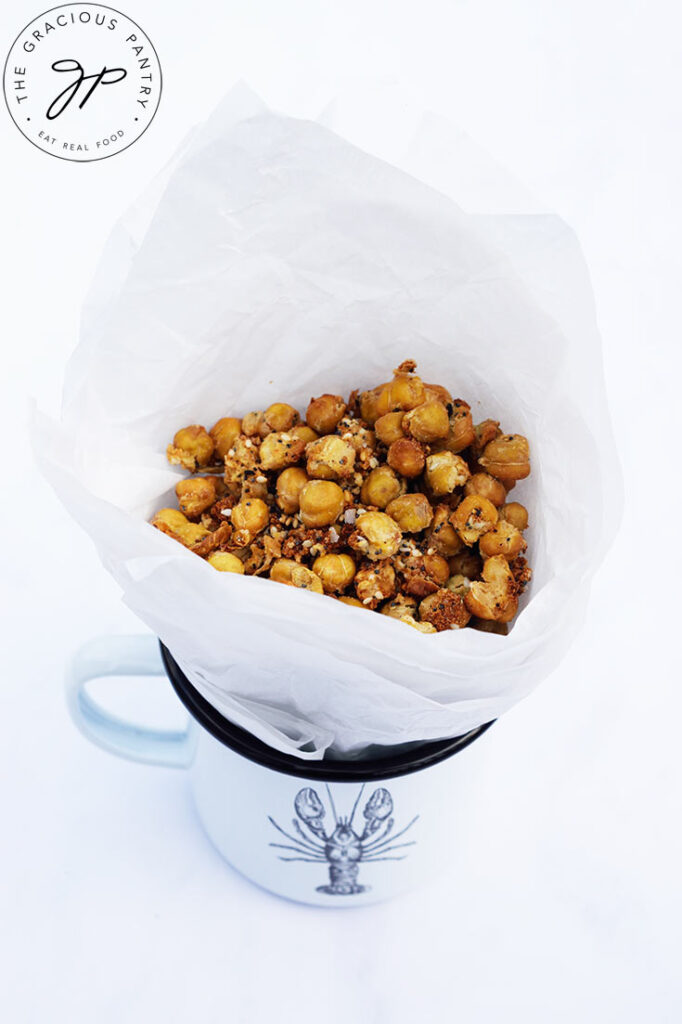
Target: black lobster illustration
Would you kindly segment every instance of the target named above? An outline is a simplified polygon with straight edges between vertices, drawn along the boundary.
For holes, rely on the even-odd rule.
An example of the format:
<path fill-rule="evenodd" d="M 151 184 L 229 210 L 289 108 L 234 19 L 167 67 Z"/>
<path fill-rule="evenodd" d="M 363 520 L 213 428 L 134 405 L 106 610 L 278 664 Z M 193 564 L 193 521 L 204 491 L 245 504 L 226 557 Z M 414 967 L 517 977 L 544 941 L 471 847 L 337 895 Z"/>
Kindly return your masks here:
<path fill-rule="evenodd" d="M 329 884 L 318 886 L 317 891 L 333 895 L 349 895 L 368 891 L 369 887 L 357 883 L 360 863 L 405 859 L 406 854 L 392 856 L 394 852 L 416 844 L 414 840 L 394 845 L 396 840 L 405 834 L 419 818 L 418 814 L 400 831 L 394 834 L 393 801 L 390 792 L 382 787 L 375 789 L 363 808 L 364 826 L 357 830 L 353 828 L 353 821 L 364 790 L 364 783 L 356 799 L 349 817 L 341 817 L 337 815 L 330 788 L 326 786 L 330 807 L 334 820 L 334 828 L 328 836 L 324 827 L 325 808 L 316 791 L 310 787 L 303 788 L 296 795 L 294 805 L 297 817 L 292 819 L 294 835 L 281 828 L 273 818 L 269 817 L 270 824 L 294 845 L 271 842 L 271 846 L 298 854 L 294 856 L 279 855 L 280 860 L 327 864 L 329 869 Z M 300 821 L 310 834 L 305 833 Z"/>

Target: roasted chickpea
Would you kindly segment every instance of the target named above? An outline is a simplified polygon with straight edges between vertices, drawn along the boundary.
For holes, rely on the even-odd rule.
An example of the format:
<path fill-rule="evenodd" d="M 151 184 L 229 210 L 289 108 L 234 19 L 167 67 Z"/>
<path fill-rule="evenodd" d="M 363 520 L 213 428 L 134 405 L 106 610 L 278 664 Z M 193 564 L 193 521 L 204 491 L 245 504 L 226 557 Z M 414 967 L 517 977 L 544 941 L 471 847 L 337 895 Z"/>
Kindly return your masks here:
<path fill-rule="evenodd" d="M 167 459 L 172 464 L 178 464 L 193 472 L 198 466 L 205 466 L 210 463 L 214 450 L 214 441 L 204 427 L 199 425 L 190 425 L 178 431 L 175 435 L 172 444 L 167 446 Z"/>
<path fill-rule="evenodd" d="M 216 480 L 211 477 L 194 477 L 196 478 L 179 481 L 175 488 L 175 492 L 182 512 L 191 517 L 198 516 L 215 502 L 217 497 Z"/>
<path fill-rule="evenodd" d="M 481 455 L 484 449 L 488 443 L 501 434 L 499 421 L 488 419 L 478 424 L 474 427 L 474 432 L 475 436 L 471 446 L 473 455 L 477 458 Z"/>
<path fill-rule="evenodd" d="M 374 609 L 383 601 L 389 598 L 395 593 L 396 579 L 395 572 L 389 561 L 363 563 L 358 570 L 354 579 L 354 585 L 357 596 L 362 602 L 364 606 Z"/>
<path fill-rule="evenodd" d="M 376 418 L 392 411 L 413 409 L 424 401 L 424 386 L 422 380 L 413 371 L 415 364 L 410 361 L 406 361 L 394 371 L 394 377 L 392 381 L 379 387 L 376 402 Z"/>
<path fill-rule="evenodd" d="M 406 615 L 398 620 L 410 626 L 420 632 L 429 634 L 438 632 L 436 628 L 432 623 L 425 621 L 417 621 L 412 616 Z"/>
<path fill-rule="evenodd" d="M 299 563 L 292 559 L 280 558 L 273 562 L 269 574 L 270 579 L 280 583 L 291 584 L 292 573 L 294 569 L 298 567 Z"/>
<path fill-rule="evenodd" d="M 321 579 L 325 593 L 337 593 L 344 590 L 352 581 L 356 572 L 355 561 L 347 554 L 327 554 L 317 558 L 313 564 L 313 571 Z"/>
<path fill-rule="evenodd" d="M 381 613 L 390 617 L 401 619 L 407 615 L 414 616 L 417 609 L 417 599 L 408 595 L 398 594 L 382 608 Z"/>
<path fill-rule="evenodd" d="M 427 596 L 419 603 L 419 616 L 421 621 L 430 622 L 439 632 L 449 629 L 458 629 L 466 626 L 470 618 L 470 614 L 461 595 L 446 588 L 442 588 L 434 593 Z"/>
<path fill-rule="evenodd" d="M 483 581 L 474 581 L 464 598 L 467 609 L 478 618 L 503 622 L 509 622 L 515 615 L 518 607 L 517 586 L 507 560 L 501 554 L 485 560 L 482 571 Z"/>
<path fill-rule="evenodd" d="M 447 437 L 443 442 L 443 447 L 455 453 L 462 451 L 470 445 L 475 438 L 475 434 L 470 407 L 467 403 L 460 399 L 456 399 L 451 403 L 452 411 L 450 418 L 450 429 Z"/>
<path fill-rule="evenodd" d="M 433 547 L 438 553 L 446 557 L 453 556 L 462 549 L 463 543 L 454 528 L 450 521 L 451 509 L 445 505 L 438 505 L 434 511 L 433 519 L 427 535 L 428 547 Z"/>
<path fill-rule="evenodd" d="M 427 497 L 419 492 L 401 496 L 390 502 L 386 508 L 386 513 L 396 521 L 402 531 L 408 533 L 415 533 L 420 532 L 429 526 L 433 518 L 433 511 Z"/>
<path fill-rule="evenodd" d="M 487 444 L 479 461 L 486 471 L 503 482 L 507 486 L 530 475 L 529 447 L 527 439 L 523 436 L 518 434 L 512 435 L 505 434 L 493 440 Z"/>
<path fill-rule="evenodd" d="M 241 424 L 241 433 L 249 437 L 261 435 L 261 430 L 264 425 L 264 413 L 261 411 L 248 412 L 242 419 Z"/>
<path fill-rule="evenodd" d="M 383 465 L 371 471 L 363 483 L 361 490 L 361 499 L 364 504 L 374 506 L 382 509 L 401 494 L 404 486 L 398 479 L 394 471 L 389 466 Z"/>
<path fill-rule="evenodd" d="M 451 516 L 451 521 L 463 541 L 470 546 L 477 542 L 481 536 L 494 527 L 498 519 L 498 512 L 494 505 L 489 500 L 478 495 L 471 495 L 464 498 Z"/>
<path fill-rule="evenodd" d="M 512 502 L 503 505 L 500 510 L 500 517 L 514 526 L 520 531 L 527 529 L 528 525 L 528 511 L 520 502 Z"/>
<path fill-rule="evenodd" d="M 268 470 L 281 469 L 298 461 L 303 454 L 306 446 L 304 441 L 291 435 L 287 432 L 272 432 L 265 437 L 260 445 L 259 454 L 260 463 L 263 469 Z"/>
<path fill-rule="evenodd" d="M 379 560 L 390 557 L 397 552 L 402 540 L 402 533 L 396 522 L 388 515 L 383 512 L 371 511 L 359 516 L 356 521 L 356 531 L 352 534 L 349 542 L 352 547 L 364 554 L 371 560 Z"/>
<path fill-rule="evenodd" d="M 435 497 L 451 494 L 456 488 L 465 485 L 469 476 L 469 469 L 463 458 L 450 451 L 446 450 L 431 455 L 426 458 L 426 466 L 425 477 L 431 492 Z"/>
<path fill-rule="evenodd" d="M 446 407 L 441 402 L 432 400 L 423 403 L 405 414 L 403 421 L 404 431 L 419 441 L 427 443 L 447 438 L 450 430 L 450 422 Z"/>
<path fill-rule="evenodd" d="M 207 556 L 208 563 L 215 569 L 219 571 L 240 574 L 244 574 L 244 566 L 241 560 L 235 555 L 228 552 L 220 551 L 215 551 Z"/>
<path fill-rule="evenodd" d="M 295 408 L 286 403 L 273 403 L 264 411 L 263 418 L 269 432 L 285 432 L 291 430 L 300 420 L 299 414 Z"/>
<path fill-rule="evenodd" d="M 241 485 L 248 476 L 255 475 L 258 468 L 259 449 L 256 442 L 245 435 L 239 435 L 235 440 L 224 458 L 224 478 L 226 485 Z"/>
<path fill-rule="evenodd" d="M 362 392 L 358 399 L 359 408 L 361 419 L 371 426 L 375 425 L 375 423 L 379 415 L 378 411 L 378 399 L 381 388 L 376 388 L 369 391 Z"/>
<path fill-rule="evenodd" d="M 295 568 L 291 570 L 291 585 L 297 588 L 311 591 L 320 594 L 324 593 L 322 582 L 314 572 L 304 566 L 297 564 Z"/>
<path fill-rule="evenodd" d="M 234 417 L 223 417 L 217 421 L 211 429 L 209 433 L 214 443 L 215 453 L 220 459 L 224 459 L 234 443 L 236 439 L 241 433 L 241 424 L 240 420 Z"/>
<path fill-rule="evenodd" d="M 503 555 L 510 561 L 526 550 L 527 545 L 521 532 L 509 522 L 500 518 L 494 528 L 484 535 L 479 542 L 479 549 L 482 557 L 491 557 L 495 555 Z"/>
<path fill-rule="evenodd" d="M 307 470 L 309 476 L 313 478 L 330 480 L 343 478 L 352 475 L 356 455 L 354 447 L 347 441 L 337 435 L 328 435 L 310 443 L 306 448 Z"/>
<path fill-rule="evenodd" d="M 156 513 L 152 523 L 156 528 L 180 541 L 184 546 L 191 547 L 208 535 L 209 531 L 201 525 L 189 522 L 183 513 L 177 509 L 165 508 Z"/>
<path fill-rule="evenodd" d="M 302 522 L 309 527 L 320 527 L 330 525 L 336 521 L 343 511 L 345 502 L 343 491 L 339 485 L 331 481 L 319 480 L 312 480 L 304 486 L 299 493 L 300 513 Z"/>
<path fill-rule="evenodd" d="M 450 577 L 445 585 L 447 589 L 463 597 L 468 591 L 472 582 L 468 577 L 458 574 Z"/>
<path fill-rule="evenodd" d="M 299 501 L 301 489 L 309 482 L 308 474 L 300 467 L 290 467 L 285 469 L 278 475 L 276 487 L 277 495 L 277 504 L 284 513 L 291 515 L 299 510 Z"/>
<path fill-rule="evenodd" d="M 387 457 L 388 464 L 398 473 L 407 478 L 413 478 L 417 476 L 423 471 L 425 464 L 425 453 L 421 444 L 410 438 L 401 438 L 391 444 L 388 450 Z"/>
<path fill-rule="evenodd" d="M 389 446 L 398 439 L 405 436 L 405 432 L 402 427 L 402 422 L 405 415 L 403 411 L 389 412 L 377 419 L 374 425 L 375 433 L 378 439 L 387 446 Z"/>
<path fill-rule="evenodd" d="M 291 435 L 304 441 L 306 445 L 312 441 L 317 440 L 319 436 L 314 430 L 305 424 L 298 424 L 289 431 Z"/>
<path fill-rule="evenodd" d="M 453 556 L 449 558 L 449 568 L 451 573 L 455 576 L 462 575 L 471 580 L 476 578 L 480 575 L 482 568 L 482 560 L 478 552 L 474 551 L 469 548 L 465 548 Z"/>
<path fill-rule="evenodd" d="M 425 401 L 435 400 L 441 402 L 446 406 L 452 403 L 452 396 L 448 389 L 441 385 L 435 384 L 428 384 L 424 383 Z"/>
<path fill-rule="evenodd" d="M 364 606 L 361 601 L 356 598 L 348 596 L 341 596 L 337 598 L 337 599 L 344 604 L 361 608 L 365 608 L 368 606 Z"/>
<path fill-rule="evenodd" d="M 331 434 L 346 411 L 346 404 L 340 395 L 324 394 L 320 397 L 311 399 L 306 414 L 307 425 L 320 434 Z"/>
<path fill-rule="evenodd" d="M 424 567 L 429 577 L 442 586 L 446 583 L 450 575 L 450 569 L 448 561 L 442 556 L 437 554 L 427 554 L 423 558 Z"/>
<path fill-rule="evenodd" d="M 503 505 L 506 499 L 506 490 L 501 482 L 485 472 L 479 472 L 470 477 L 465 486 L 465 495 L 479 495 L 486 498 L 494 504 L 498 508 Z"/>
<path fill-rule="evenodd" d="M 241 500 L 232 510 L 231 523 L 235 531 L 245 530 L 253 536 L 263 531 L 269 522 L 269 510 L 264 501 L 256 498 Z"/>

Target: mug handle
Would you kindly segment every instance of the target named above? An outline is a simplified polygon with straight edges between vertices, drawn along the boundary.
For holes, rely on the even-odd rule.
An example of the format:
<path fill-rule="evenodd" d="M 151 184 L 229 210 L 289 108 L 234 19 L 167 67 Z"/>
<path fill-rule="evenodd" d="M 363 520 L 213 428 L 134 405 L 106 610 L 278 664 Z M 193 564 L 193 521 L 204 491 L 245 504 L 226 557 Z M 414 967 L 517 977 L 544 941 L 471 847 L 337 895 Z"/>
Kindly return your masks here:
<path fill-rule="evenodd" d="M 121 757 L 148 764 L 180 768 L 187 767 L 191 761 L 193 752 L 189 720 L 185 730 L 161 730 L 135 725 L 108 712 L 89 695 L 86 685 L 93 679 L 111 676 L 166 676 L 155 636 L 133 636 L 112 636 L 93 639 L 79 649 L 72 659 L 67 673 L 66 684 L 67 702 L 72 719 L 83 735 L 97 745 Z"/>

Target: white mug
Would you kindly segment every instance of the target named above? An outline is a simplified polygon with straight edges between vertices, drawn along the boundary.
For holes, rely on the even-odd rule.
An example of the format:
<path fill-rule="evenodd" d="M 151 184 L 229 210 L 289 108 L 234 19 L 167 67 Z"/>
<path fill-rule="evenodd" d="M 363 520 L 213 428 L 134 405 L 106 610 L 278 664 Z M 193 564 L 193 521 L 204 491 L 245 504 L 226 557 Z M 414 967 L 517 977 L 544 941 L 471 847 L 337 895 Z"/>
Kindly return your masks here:
<path fill-rule="evenodd" d="M 89 642 L 73 659 L 67 687 L 70 711 L 77 726 L 90 740 L 118 755 L 146 763 L 189 769 L 196 807 L 206 832 L 224 858 L 252 882 L 282 897 L 309 904 L 331 907 L 359 906 L 385 900 L 428 879 L 451 863 L 476 792 L 474 781 L 488 742 L 480 739 L 492 722 L 456 739 L 424 743 L 406 752 L 370 761 L 306 760 L 278 752 L 224 718 L 194 689 L 166 649 L 150 636 L 104 638 Z M 87 693 L 87 683 L 96 677 L 166 675 L 190 714 L 186 730 L 164 731 L 138 727 L 110 715 Z"/>

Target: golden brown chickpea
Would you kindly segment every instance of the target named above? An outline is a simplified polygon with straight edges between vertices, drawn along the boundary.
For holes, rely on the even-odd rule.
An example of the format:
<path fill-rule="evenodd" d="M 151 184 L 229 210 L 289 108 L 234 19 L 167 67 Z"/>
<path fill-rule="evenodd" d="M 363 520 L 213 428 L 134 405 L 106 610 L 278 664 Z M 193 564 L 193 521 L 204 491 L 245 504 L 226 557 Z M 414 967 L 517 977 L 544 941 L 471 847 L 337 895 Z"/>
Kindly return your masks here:
<path fill-rule="evenodd" d="M 451 516 L 451 521 L 463 541 L 470 546 L 476 543 L 482 535 L 494 527 L 498 519 L 498 512 L 494 505 L 489 500 L 478 495 L 471 495 L 464 498 Z"/>
<path fill-rule="evenodd" d="M 475 434 L 470 407 L 467 403 L 460 399 L 456 399 L 451 403 L 453 411 L 450 416 L 450 429 L 447 437 L 443 443 L 444 447 L 455 453 L 462 451 L 474 441 Z"/>
<path fill-rule="evenodd" d="M 367 608 L 367 606 L 364 606 L 361 601 L 356 598 L 348 596 L 342 596 L 337 598 L 340 602 L 344 604 L 361 608 Z"/>
<path fill-rule="evenodd" d="M 480 553 L 484 557 L 491 557 L 495 555 L 503 555 L 510 561 L 526 550 L 527 545 L 521 532 L 509 522 L 499 519 L 495 527 L 482 537 L 479 544 Z"/>
<path fill-rule="evenodd" d="M 467 482 L 469 475 L 469 469 L 463 458 L 450 451 L 446 450 L 431 455 L 426 458 L 426 466 L 425 477 L 431 492 L 435 497 L 451 494 L 457 487 L 461 487 Z"/>
<path fill-rule="evenodd" d="M 410 361 L 406 361 L 394 371 L 394 377 L 392 381 L 379 387 L 376 402 L 376 418 L 392 411 L 413 409 L 424 401 L 424 385 L 420 378 L 412 372 L 415 365 Z"/>
<path fill-rule="evenodd" d="M 238 435 L 224 459 L 225 468 L 224 475 L 225 482 L 228 486 L 235 485 L 241 485 L 247 475 L 255 474 L 258 467 L 258 460 L 259 450 L 256 442 L 245 435 Z"/>
<path fill-rule="evenodd" d="M 468 548 L 466 548 L 449 558 L 449 568 L 452 575 L 462 575 L 472 580 L 480 576 L 482 569 L 482 559 L 478 553 Z"/>
<path fill-rule="evenodd" d="M 175 488 L 175 492 L 182 512 L 188 516 L 193 517 L 198 516 L 215 502 L 217 497 L 217 491 L 215 479 L 211 477 L 195 477 L 195 478 L 179 481 Z"/>
<path fill-rule="evenodd" d="M 289 431 L 294 437 L 299 438 L 304 441 L 306 445 L 312 441 L 317 440 L 319 435 L 311 428 L 305 424 L 298 424 Z"/>
<path fill-rule="evenodd" d="M 292 559 L 280 558 L 273 562 L 269 574 L 270 579 L 280 583 L 291 584 L 292 573 L 294 569 L 298 567 L 299 563 Z"/>
<path fill-rule="evenodd" d="M 522 531 L 528 528 L 528 511 L 520 502 L 512 502 L 503 505 L 500 510 L 500 517 L 515 526 L 517 530 Z"/>
<path fill-rule="evenodd" d="M 221 460 L 225 457 L 241 432 L 241 424 L 240 420 L 234 417 L 223 417 L 217 421 L 211 429 L 209 433 L 214 443 L 215 449 L 215 453 Z"/>
<path fill-rule="evenodd" d="M 483 581 L 474 581 L 464 599 L 469 611 L 478 618 L 503 622 L 509 622 L 515 615 L 518 607 L 517 586 L 507 560 L 501 554 L 485 560 L 482 571 Z"/>
<path fill-rule="evenodd" d="M 312 478 L 329 480 L 346 478 L 352 474 L 356 455 L 354 447 L 347 441 L 336 435 L 327 435 L 307 445 L 306 449 L 307 469 L 308 475 Z"/>
<path fill-rule="evenodd" d="M 444 586 L 450 575 L 450 569 L 448 561 L 442 556 L 437 554 L 426 554 L 423 558 L 424 567 L 429 577 L 439 584 L 440 586 Z"/>
<path fill-rule="evenodd" d="M 450 576 L 445 586 L 447 589 L 463 597 L 470 590 L 471 580 L 467 577 L 460 574 Z"/>
<path fill-rule="evenodd" d="M 371 471 L 363 483 L 361 490 L 361 499 L 364 504 L 384 509 L 388 504 L 402 493 L 404 486 L 398 479 L 394 471 L 389 466 L 383 465 Z"/>
<path fill-rule="evenodd" d="M 466 607 L 462 596 L 446 588 L 442 588 L 434 593 L 427 596 L 419 603 L 419 616 L 421 621 L 430 622 L 439 632 L 450 629 L 458 629 L 466 626 L 470 618 L 470 614 Z"/>
<path fill-rule="evenodd" d="M 498 508 L 504 504 L 507 495 L 506 490 L 503 484 L 489 474 L 484 472 L 474 473 L 465 485 L 465 495 L 479 495 L 486 498 L 494 504 Z"/>
<path fill-rule="evenodd" d="M 264 411 L 263 418 L 269 432 L 285 432 L 290 430 L 299 423 L 300 419 L 297 410 L 287 403 L 273 403 Z"/>
<path fill-rule="evenodd" d="M 277 495 L 277 504 L 284 513 L 291 515 L 299 510 L 299 501 L 301 489 L 309 482 L 308 474 L 300 467 L 290 467 L 285 469 L 278 475 L 276 487 Z"/>
<path fill-rule="evenodd" d="M 249 477 L 245 477 L 241 485 L 240 500 L 255 499 L 266 501 L 269 494 L 267 480 L 261 473 L 255 478 Z"/>
<path fill-rule="evenodd" d="M 417 476 L 423 471 L 425 463 L 425 453 L 421 443 L 409 438 L 401 438 L 391 444 L 388 450 L 387 459 L 388 464 L 398 473 L 407 478 L 413 478 Z"/>
<path fill-rule="evenodd" d="M 406 413 L 403 420 L 404 431 L 419 441 L 427 443 L 447 438 L 450 430 L 450 422 L 445 405 L 438 401 L 427 401 Z"/>
<path fill-rule="evenodd" d="M 320 594 L 324 593 L 322 582 L 316 574 L 308 568 L 298 564 L 291 572 L 291 585 L 297 588 L 311 591 Z"/>
<path fill-rule="evenodd" d="M 209 531 L 200 524 L 189 522 L 182 512 L 176 509 L 166 508 L 156 513 L 152 521 L 153 526 L 182 543 L 185 547 L 191 547 L 208 535 Z"/>
<path fill-rule="evenodd" d="M 240 574 L 244 574 L 244 566 L 240 559 L 235 555 L 224 551 L 215 551 L 207 556 L 208 563 L 215 569 L 219 571 Z"/>
<path fill-rule="evenodd" d="M 382 608 L 381 613 L 390 617 L 401 619 L 407 615 L 415 616 L 418 601 L 413 597 L 408 595 L 398 594 Z"/>
<path fill-rule="evenodd" d="M 313 571 L 321 579 L 325 593 L 337 593 L 344 590 L 353 580 L 356 570 L 355 562 L 350 555 L 343 553 L 341 554 L 329 554 L 318 557 L 313 564 Z"/>
<path fill-rule="evenodd" d="M 356 521 L 356 530 L 350 539 L 350 545 L 373 561 L 388 558 L 396 553 L 402 540 L 402 533 L 396 522 L 388 515 L 383 512 L 371 511 L 359 516 Z"/>
<path fill-rule="evenodd" d="M 456 532 L 450 521 L 451 509 L 445 505 L 438 505 L 434 511 L 434 516 L 427 537 L 428 545 L 447 558 L 456 554 L 462 549 L 463 543 Z"/>
<path fill-rule="evenodd" d="M 379 415 L 377 409 L 380 389 L 376 388 L 375 389 L 361 393 L 358 400 L 360 415 L 363 421 L 373 427 Z"/>
<path fill-rule="evenodd" d="M 385 560 L 377 562 L 362 563 L 354 578 L 354 585 L 357 596 L 362 602 L 364 606 L 374 609 L 383 601 L 391 597 L 395 592 L 396 579 L 395 572 L 389 561 Z"/>
<path fill-rule="evenodd" d="M 264 415 L 262 411 L 254 411 L 248 413 L 242 418 L 241 425 L 241 433 L 249 437 L 252 437 L 261 434 L 261 429 L 264 424 Z"/>
<path fill-rule="evenodd" d="M 312 480 L 304 486 L 299 493 L 300 513 L 302 522 L 309 527 L 320 527 L 330 525 L 336 521 L 343 511 L 345 502 L 343 491 L 339 485 L 331 481 L 317 480 Z"/>
<path fill-rule="evenodd" d="M 388 446 L 400 438 L 405 436 L 405 432 L 402 428 L 402 422 L 405 415 L 403 411 L 389 412 L 377 419 L 374 425 L 376 436 L 382 443 Z"/>
<path fill-rule="evenodd" d="M 265 529 L 269 521 L 269 510 L 264 501 L 256 498 L 241 500 L 232 510 L 231 523 L 235 531 L 246 530 L 252 537 Z"/>
<path fill-rule="evenodd" d="M 167 459 L 172 464 L 178 464 L 193 472 L 199 466 L 205 466 L 210 463 L 214 449 L 214 441 L 203 426 L 197 425 L 190 425 L 178 431 L 175 435 L 172 444 L 167 446 Z"/>
<path fill-rule="evenodd" d="M 475 426 L 474 430 L 475 436 L 471 446 L 473 455 L 477 458 L 481 455 L 484 449 L 488 443 L 500 435 L 499 422 L 491 419 L 486 419 Z"/>
<path fill-rule="evenodd" d="M 306 447 L 304 441 L 291 435 L 287 432 L 272 432 L 265 437 L 260 445 L 259 454 L 260 464 L 264 470 L 270 470 L 281 469 L 297 462 L 302 456 Z"/>
<path fill-rule="evenodd" d="M 453 400 L 450 392 L 444 386 L 436 384 L 428 384 L 424 383 L 425 401 L 435 400 L 439 401 L 445 405 L 451 404 Z"/>
<path fill-rule="evenodd" d="M 528 441 L 524 436 L 516 434 L 512 435 L 504 434 L 487 444 L 479 461 L 486 471 L 501 481 L 507 486 L 527 477 L 530 473 L 529 448 Z"/>
<path fill-rule="evenodd" d="M 420 532 L 429 526 L 433 518 L 433 511 L 427 497 L 419 492 L 401 496 L 390 502 L 386 509 L 386 513 L 396 521 L 402 531 L 408 533 L 415 533 Z"/>
<path fill-rule="evenodd" d="M 343 416 L 346 410 L 346 404 L 340 395 L 324 394 L 320 397 L 311 399 L 306 414 L 306 423 L 319 434 L 328 434 L 333 433 L 339 421 Z"/>
<path fill-rule="evenodd" d="M 398 620 L 410 626 L 421 633 L 430 634 L 438 632 L 436 628 L 432 623 L 425 621 L 417 621 L 412 616 L 406 615 Z"/>

